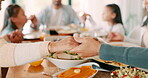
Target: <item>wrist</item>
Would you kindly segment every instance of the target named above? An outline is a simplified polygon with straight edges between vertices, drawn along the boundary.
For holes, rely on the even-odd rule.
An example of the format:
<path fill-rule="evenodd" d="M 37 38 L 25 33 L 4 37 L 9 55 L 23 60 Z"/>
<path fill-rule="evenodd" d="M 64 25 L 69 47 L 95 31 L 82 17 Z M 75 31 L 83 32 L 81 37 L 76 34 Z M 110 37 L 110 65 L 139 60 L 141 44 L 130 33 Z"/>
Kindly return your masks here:
<path fill-rule="evenodd" d="M 100 53 L 101 45 L 103 44 L 99 44 L 97 52 L 97 56 L 98 54 L 100 57 Z"/>
<path fill-rule="evenodd" d="M 123 43 L 125 41 L 126 37 L 124 35 L 122 38 Z"/>

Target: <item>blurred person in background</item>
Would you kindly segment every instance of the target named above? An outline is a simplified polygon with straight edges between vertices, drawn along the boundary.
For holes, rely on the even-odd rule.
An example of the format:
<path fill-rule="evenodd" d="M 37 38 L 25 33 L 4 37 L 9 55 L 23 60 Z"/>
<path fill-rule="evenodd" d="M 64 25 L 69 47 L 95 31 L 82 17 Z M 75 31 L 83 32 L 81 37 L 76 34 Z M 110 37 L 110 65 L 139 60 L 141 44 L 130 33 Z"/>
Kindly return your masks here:
<path fill-rule="evenodd" d="M 125 35 L 125 30 L 123 25 L 121 12 L 119 6 L 116 4 L 109 4 L 105 6 L 103 13 L 103 19 L 106 23 L 107 21 L 107 24 L 110 26 L 106 28 L 103 30 L 108 33 L 111 32 L 115 32 L 119 33 L 123 35 Z"/>
<path fill-rule="evenodd" d="M 71 24 L 79 25 L 79 19 L 76 13 L 71 7 L 72 6 L 62 4 L 62 0 L 52 0 L 52 4 L 46 8 L 41 11 L 37 17 L 38 19 L 38 25 L 44 25 L 49 26 L 46 28 L 49 28 L 51 26 L 65 26 Z M 32 26 L 32 28 L 36 28 L 38 26 Z"/>
<path fill-rule="evenodd" d="M 0 37 L 0 39 L 1 43 L 0 41 L 1 45 L 4 43 L 5 43 L 5 41 L 8 42 L 16 43 L 20 43 L 22 41 L 23 37 L 23 35 L 21 31 L 20 30 L 16 30 L 14 31 Z M 1 2 L 5 0 L 0 0 L 0 11 L 1 9 Z M 1 33 L 0 32 L 0 34 L 1 34 Z M 3 41 L 3 40 L 4 40 L 4 41 Z"/>
<path fill-rule="evenodd" d="M 19 5 L 15 4 L 12 4 L 8 6 L 5 11 L 4 23 L 2 31 L 0 34 L 0 36 L 5 35 L 13 31 L 18 30 L 22 30 L 23 26 L 24 26 L 28 19 L 27 19 L 24 11 Z M 31 21 L 35 24 L 33 25 L 38 25 L 34 23 L 34 21 Z M 33 19 L 36 20 L 37 23 L 37 19 L 35 18 Z M 32 18 L 32 17 L 33 16 L 29 17 Z"/>
<path fill-rule="evenodd" d="M 119 33 L 113 32 L 112 31 L 109 35 L 110 37 L 110 41 L 121 41 L 133 43 L 143 47 L 147 47 L 148 49 L 148 38 L 147 40 L 148 36 L 148 17 L 144 22 L 142 26 L 141 27 L 137 27 L 133 30 L 130 32 L 128 36 L 125 36 Z M 144 5 L 145 5 L 147 12 L 148 10 L 148 0 L 144 0 Z"/>

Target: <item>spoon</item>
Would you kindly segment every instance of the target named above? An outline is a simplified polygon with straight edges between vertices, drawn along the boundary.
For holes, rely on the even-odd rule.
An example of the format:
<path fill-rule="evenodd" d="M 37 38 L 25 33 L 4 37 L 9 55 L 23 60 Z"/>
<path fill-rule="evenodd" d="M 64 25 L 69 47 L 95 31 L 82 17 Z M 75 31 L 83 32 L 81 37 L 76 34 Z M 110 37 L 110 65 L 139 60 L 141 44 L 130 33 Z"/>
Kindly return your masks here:
<path fill-rule="evenodd" d="M 92 68 L 96 70 L 97 69 L 102 71 L 109 72 L 109 71 L 98 66 L 93 64 L 92 67 Z"/>

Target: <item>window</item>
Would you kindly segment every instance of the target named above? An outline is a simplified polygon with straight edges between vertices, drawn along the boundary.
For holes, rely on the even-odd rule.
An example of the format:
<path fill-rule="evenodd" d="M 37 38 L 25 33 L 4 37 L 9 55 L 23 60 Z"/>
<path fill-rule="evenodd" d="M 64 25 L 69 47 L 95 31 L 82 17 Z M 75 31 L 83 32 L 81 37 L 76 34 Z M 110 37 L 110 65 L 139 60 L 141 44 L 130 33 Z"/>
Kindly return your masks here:
<path fill-rule="evenodd" d="M 0 12 L 0 32 L 3 26 L 4 16 L 5 8 L 11 3 L 10 0 L 4 0 L 6 1 L 2 2 L 2 8 Z"/>

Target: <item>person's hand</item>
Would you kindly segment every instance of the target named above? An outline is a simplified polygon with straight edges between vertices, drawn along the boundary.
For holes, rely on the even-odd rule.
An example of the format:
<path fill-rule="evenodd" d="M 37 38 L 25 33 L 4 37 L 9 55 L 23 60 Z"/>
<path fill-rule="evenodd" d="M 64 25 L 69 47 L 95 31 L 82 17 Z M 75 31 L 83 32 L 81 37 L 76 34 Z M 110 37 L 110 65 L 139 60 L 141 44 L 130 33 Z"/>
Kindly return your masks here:
<path fill-rule="evenodd" d="M 31 15 L 29 18 L 29 20 L 31 20 L 33 24 L 31 27 L 34 28 L 36 28 L 38 24 L 38 21 L 35 15 Z"/>
<path fill-rule="evenodd" d="M 79 56 L 84 58 L 94 56 L 99 55 L 99 52 L 101 44 L 99 41 L 89 37 L 79 38 L 81 37 L 75 37 L 75 40 L 79 43 L 81 43 L 79 46 L 71 50 L 70 53 L 77 53 Z"/>
<path fill-rule="evenodd" d="M 14 31 L 7 35 L 9 40 L 13 43 L 21 43 L 23 40 L 23 35 L 21 31 L 19 30 L 15 30 L 17 31 Z"/>
<path fill-rule="evenodd" d="M 90 14 L 86 14 L 86 13 L 81 17 L 84 22 L 87 20 L 87 17 L 91 17 L 91 15 Z"/>
<path fill-rule="evenodd" d="M 90 18 L 91 16 L 92 15 L 82 12 L 81 11 L 79 15 L 80 17 L 80 21 L 81 23 L 85 23 L 89 16 Z"/>
<path fill-rule="evenodd" d="M 110 41 L 124 41 L 124 36 L 120 34 L 115 32 L 111 32 L 111 34 L 110 32 L 108 36 L 109 40 Z"/>
<path fill-rule="evenodd" d="M 73 37 L 69 37 L 67 38 L 66 38 L 60 41 L 52 42 L 49 44 L 49 50 L 52 54 L 52 52 L 56 52 L 59 53 L 57 52 L 69 51 L 74 48 L 78 46 L 80 44 L 76 42 Z"/>

